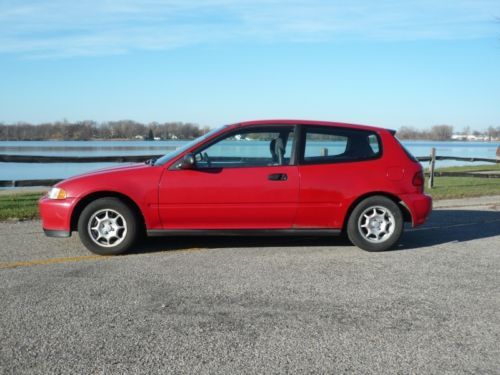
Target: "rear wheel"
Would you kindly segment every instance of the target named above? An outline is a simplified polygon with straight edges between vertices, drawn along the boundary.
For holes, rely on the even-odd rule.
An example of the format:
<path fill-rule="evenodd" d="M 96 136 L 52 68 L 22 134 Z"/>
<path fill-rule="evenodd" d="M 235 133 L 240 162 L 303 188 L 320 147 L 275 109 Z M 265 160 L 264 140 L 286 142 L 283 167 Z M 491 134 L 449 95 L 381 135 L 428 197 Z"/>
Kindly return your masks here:
<path fill-rule="evenodd" d="M 117 255 L 129 250 L 138 238 L 139 230 L 139 225 L 134 211 L 122 201 L 113 197 L 107 197 L 95 200 L 86 206 L 83 210 L 78 221 L 78 231 L 80 239 L 87 249 L 94 253 L 102 255 Z"/>
<path fill-rule="evenodd" d="M 347 233 L 351 242 L 362 249 L 368 251 L 383 251 L 392 247 L 399 239 L 402 233 L 404 220 L 400 209 L 397 204 L 390 199 L 383 196 L 374 196 L 365 199 L 356 206 L 350 215 L 347 226 Z"/>

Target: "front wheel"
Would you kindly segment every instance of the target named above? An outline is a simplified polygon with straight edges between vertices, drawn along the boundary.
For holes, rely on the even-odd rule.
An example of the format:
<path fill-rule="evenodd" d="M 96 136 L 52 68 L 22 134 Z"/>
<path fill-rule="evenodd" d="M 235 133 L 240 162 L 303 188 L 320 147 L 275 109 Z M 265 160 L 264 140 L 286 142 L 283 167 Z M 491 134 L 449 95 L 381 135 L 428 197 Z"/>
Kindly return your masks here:
<path fill-rule="evenodd" d="M 127 204 L 116 198 L 110 197 L 95 200 L 86 206 L 83 210 L 78 221 L 78 232 L 81 241 L 87 249 L 94 253 L 101 255 L 117 255 L 129 250 L 138 238 L 139 228 L 138 221 L 134 213 Z"/>
<path fill-rule="evenodd" d="M 365 199 L 356 206 L 349 217 L 347 225 L 347 233 L 350 240 L 353 244 L 366 251 L 383 251 L 389 249 L 397 242 L 401 235 L 403 230 L 403 216 L 398 205 L 388 198 L 381 196 L 374 196 Z"/>

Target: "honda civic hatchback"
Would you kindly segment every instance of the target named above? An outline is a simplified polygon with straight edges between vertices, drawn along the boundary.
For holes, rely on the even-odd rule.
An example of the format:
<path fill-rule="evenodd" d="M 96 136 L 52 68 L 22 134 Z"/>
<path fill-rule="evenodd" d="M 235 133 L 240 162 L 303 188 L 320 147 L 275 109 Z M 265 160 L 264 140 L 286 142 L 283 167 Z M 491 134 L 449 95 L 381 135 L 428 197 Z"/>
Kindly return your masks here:
<path fill-rule="evenodd" d="M 305 235 L 310 236 L 346 234 L 352 243 L 366 251 L 381 251 L 393 247 L 401 236 L 405 221 L 414 226 L 422 224 L 430 213 L 432 205 L 431 198 L 423 193 L 424 178 L 421 165 L 396 139 L 393 131 L 376 127 L 330 122 L 286 120 L 270 120 L 239 123 L 218 128 L 158 159 L 143 163 L 101 170 L 70 178 L 55 185 L 39 202 L 44 231 L 47 236 L 68 237 L 76 230 L 82 242 L 91 252 L 104 255 L 119 254 L 130 250 L 144 234 L 151 236 L 186 235 Z"/>

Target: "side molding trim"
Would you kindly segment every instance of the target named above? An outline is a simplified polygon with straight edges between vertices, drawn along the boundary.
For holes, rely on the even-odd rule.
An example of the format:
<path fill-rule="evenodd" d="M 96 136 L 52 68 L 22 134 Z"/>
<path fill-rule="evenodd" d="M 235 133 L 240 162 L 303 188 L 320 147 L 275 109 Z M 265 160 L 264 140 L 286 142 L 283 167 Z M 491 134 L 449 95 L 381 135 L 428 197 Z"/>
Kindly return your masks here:
<path fill-rule="evenodd" d="M 147 235 L 152 237 L 165 236 L 289 236 L 287 235 L 296 236 L 337 236 L 341 234 L 341 229 L 242 229 L 244 230 L 236 229 L 202 229 L 196 230 L 174 229 L 163 229 L 161 230 L 147 230 Z"/>

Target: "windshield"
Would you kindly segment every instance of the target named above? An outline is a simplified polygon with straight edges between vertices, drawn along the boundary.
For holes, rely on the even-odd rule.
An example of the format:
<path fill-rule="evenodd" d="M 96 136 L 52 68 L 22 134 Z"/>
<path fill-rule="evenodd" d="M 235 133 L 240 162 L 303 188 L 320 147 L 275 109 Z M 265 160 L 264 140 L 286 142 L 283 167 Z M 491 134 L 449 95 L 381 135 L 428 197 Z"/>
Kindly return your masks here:
<path fill-rule="evenodd" d="M 220 131 L 227 126 L 227 125 L 212 130 L 201 136 L 187 143 L 173 151 L 163 156 L 154 162 L 154 166 L 162 165 L 171 160 L 177 157 L 184 152 L 198 143 L 199 143 L 210 137 L 214 134 Z"/>

